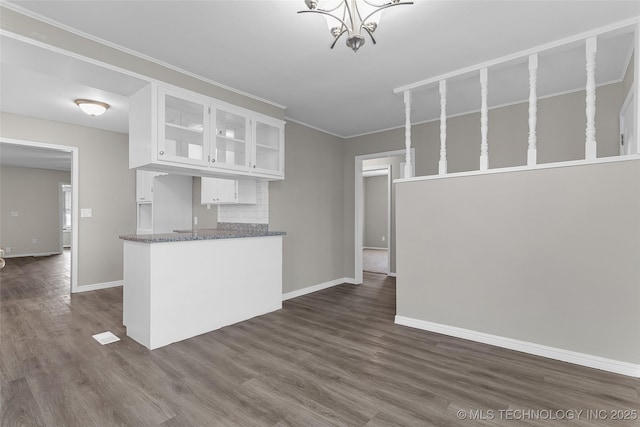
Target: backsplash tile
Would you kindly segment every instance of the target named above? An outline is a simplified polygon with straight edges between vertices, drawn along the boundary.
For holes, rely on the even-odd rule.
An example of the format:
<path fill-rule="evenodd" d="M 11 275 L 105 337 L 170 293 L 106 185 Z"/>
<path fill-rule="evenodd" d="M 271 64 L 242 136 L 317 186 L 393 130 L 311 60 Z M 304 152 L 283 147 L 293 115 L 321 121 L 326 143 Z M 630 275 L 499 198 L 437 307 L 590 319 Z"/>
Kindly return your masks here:
<path fill-rule="evenodd" d="M 218 222 L 239 223 L 246 223 L 269 224 L 269 219 L 268 215 L 269 209 L 268 181 L 258 181 L 256 188 L 256 205 L 218 205 Z"/>

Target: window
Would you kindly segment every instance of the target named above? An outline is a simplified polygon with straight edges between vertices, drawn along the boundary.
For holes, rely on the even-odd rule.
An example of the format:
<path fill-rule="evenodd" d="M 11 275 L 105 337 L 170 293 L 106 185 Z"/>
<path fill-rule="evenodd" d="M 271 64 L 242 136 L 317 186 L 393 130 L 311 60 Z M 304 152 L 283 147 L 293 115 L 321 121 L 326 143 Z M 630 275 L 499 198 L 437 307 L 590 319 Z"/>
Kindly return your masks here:
<path fill-rule="evenodd" d="M 64 202 L 63 211 L 63 230 L 67 231 L 71 229 L 72 205 L 72 198 L 71 185 L 62 185 L 63 197 L 63 204 Z"/>

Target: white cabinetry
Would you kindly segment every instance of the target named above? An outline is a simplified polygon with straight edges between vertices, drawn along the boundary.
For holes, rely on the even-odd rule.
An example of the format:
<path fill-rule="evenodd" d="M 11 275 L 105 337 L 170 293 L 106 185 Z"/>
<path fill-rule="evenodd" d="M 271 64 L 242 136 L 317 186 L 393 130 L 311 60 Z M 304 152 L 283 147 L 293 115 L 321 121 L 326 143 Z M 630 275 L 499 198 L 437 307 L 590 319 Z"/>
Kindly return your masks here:
<path fill-rule="evenodd" d="M 201 183 L 201 204 L 256 204 L 256 182 L 252 180 L 236 180 L 212 178 L 203 177 Z"/>
<path fill-rule="evenodd" d="M 137 171 L 137 234 L 166 233 L 172 232 L 177 229 L 190 229 L 192 213 L 192 177 L 180 175 L 174 175 L 145 171 Z"/>
<path fill-rule="evenodd" d="M 206 166 L 208 161 L 209 136 L 210 130 L 209 114 L 210 102 L 208 98 L 198 96 L 161 87 L 158 91 L 158 123 L 159 121 L 157 148 L 158 149 L 157 158 L 165 161 L 183 163 L 202 166 Z"/>
<path fill-rule="evenodd" d="M 235 178 L 246 177 L 271 180 L 284 179 L 284 122 L 280 120 L 179 88 L 152 83 L 139 91 L 130 98 L 129 136 L 130 168 L 135 168 L 200 176 Z"/>
<path fill-rule="evenodd" d="M 283 176 L 284 172 L 284 124 L 282 121 L 256 113 L 253 113 L 252 126 L 254 141 L 253 164 L 254 171 L 263 174 L 268 174 L 276 176 Z"/>

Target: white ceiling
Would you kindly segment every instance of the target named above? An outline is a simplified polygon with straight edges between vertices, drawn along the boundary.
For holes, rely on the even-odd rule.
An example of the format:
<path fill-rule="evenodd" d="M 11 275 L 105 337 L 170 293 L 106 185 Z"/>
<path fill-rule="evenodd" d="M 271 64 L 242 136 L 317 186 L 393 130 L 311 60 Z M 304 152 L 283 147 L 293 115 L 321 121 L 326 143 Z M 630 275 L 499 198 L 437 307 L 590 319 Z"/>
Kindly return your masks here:
<path fill-rule="evenodd" d="M 455 1 L 416 0 L 413 6 L 402 6 L 386 11 L 376 33 L 378 45 L 369 42 L 355 54 L 340 41 L 332 51 L 328 48 L 331 41 L 323 17 L 295 13 L 305 8 L 304 1 L 10 1 L 14 5 L 67 27 L 287 107 L 287 117 L 345 137 L 400 126 L 405 122 L 402 97 L 393 93 L 395 88 L 640 15 L 640 1 Z M 48 57 L 38 65 L 43 50 L 17 41 L 8 51 L 2 38 L 2 109 L 22 114 L 40 107 L 25 96 L 30 89 L 41 98 L 51 97 L 48 108 L 32 114 L 62 121 L 84 120 L 85 125 L 126 131 L 126 96 L 143 83 L 108 72 L 97 72 L 87 65 L 71 64 L 52 73 L 48 64 L 62 62 Z M 578 45 L 540 56 L 539 96 L 584 88 L 584 45 Z M 524 60 L 496 69 L 490 69 L 489 98 L 490 106 L 525 100 L 528 95 L 527 65 Z M 597 75 L 598 84 L 621 78 L 633 42 L 630 34 L 599 40 Z M 450 82 L 448 112 L 454 114 L 477 109 L 480 103 L 477 75 Z M 65 102 L 80 97 L 99 97 L 115 107 L 100 118 L 72 119 L 75 107 L 63 111 L 59 100 L 66 94 Z M 438 95 L 434 86 L 414 95 L 413 123 L 436 118 L 439 114 Z"/>

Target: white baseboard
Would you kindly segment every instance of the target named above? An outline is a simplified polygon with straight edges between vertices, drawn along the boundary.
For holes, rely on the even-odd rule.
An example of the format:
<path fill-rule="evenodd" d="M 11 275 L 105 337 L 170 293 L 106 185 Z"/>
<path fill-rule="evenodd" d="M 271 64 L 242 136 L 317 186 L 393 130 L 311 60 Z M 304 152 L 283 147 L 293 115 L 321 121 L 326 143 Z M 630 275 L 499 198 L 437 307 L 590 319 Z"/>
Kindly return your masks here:
<path fill-rule="evenodd" d="M 104 289 L 116 287 L 123 286 L 123 280 L 119 280 L 117 281 L 107 282 L 92 284 L 88 285 L 78 286 L 74 293 L 86 292 L 91 291 Z"/>
<path fill-rule="evenodd" d="M 347 283 L 352 284 L 356 283 L 354 279 L 344 278 L 340 278 L 334 280 L 314 285 L 301 289 L 294 291 L 288 292 L 282 295 L 282 300 L 284 301 L 318 291 L 341 284 Z"/>
<path fill-rule="evenodd" d="M 388 249 L 384 247 L 363 247 L 363 249 L 376 250 L 380 250 L 387 251 Z"/>
<path fill-rule="evenodd" d="M 8 258 L 29 257 L 39 257 L 55 255 L 59 255 L 61 253 L 59 252 L 44 252 L 40 253 L 27 253 L 25 254 L 15 253 L 6 254 L 5 252 L 4 258 Z"/>
<path fill-rule="evenodd" d="M 562 349 L 547 346 L 514 339 L 436 323 L 400 316 L 395 316 L 395 323 L 401 325 L 482 343 L 544 357 L 624 375 L 636 378 L 640 377 L 640 365 Z"/>
<path fill-rule="evenodd" d="M 396 272 L 390 272 L 389 271 L 388 276 L 393 277 L 397 277 Z"/>

